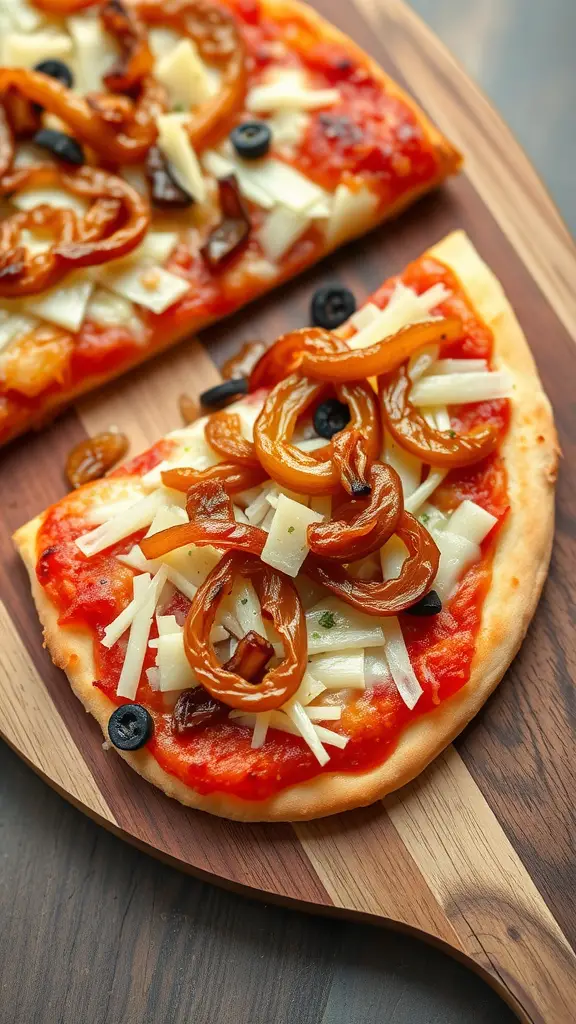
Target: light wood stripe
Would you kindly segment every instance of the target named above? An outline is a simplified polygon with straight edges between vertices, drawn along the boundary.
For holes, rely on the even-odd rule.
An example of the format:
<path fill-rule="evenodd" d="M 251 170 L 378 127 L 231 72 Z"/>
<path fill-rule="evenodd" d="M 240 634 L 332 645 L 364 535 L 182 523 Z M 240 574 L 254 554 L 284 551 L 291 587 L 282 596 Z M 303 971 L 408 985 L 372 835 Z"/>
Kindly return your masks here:
<path fill-rule="evenodd" d="M 387 798 L 385 805 L 398 834 L 460 937 L 461 944 L 474 959 L 500 977 L 527 1010 L 531 1009 L 533 1021 L 567 1023 L 576 1004 L 576 957 L 562 932 L 478 787 L 454 747 L 449 747 L 420 778 L 400 792 Z M 531 1003 L 531 992 L 538 993 L 538 1011 Z"/>
<path fill-rule="evenodd" d="M 379 805 L 347 815 L 345 829 L 340 818 L 329 818 L 294 824 L 300 842 L 335 906 L 356 909 L 410 925 L 443 939 L 456 949 L 463 949 L 455 929 L 450 925 L 414 861 L 407 853 L 393 825 Z"/>
<path fill-rule="evenodd" d="M 76 405 L 76 410 L 88 434 L 92 435 L 115 424 L 130 437 L 132 454 L 138 454 L 169 431 L 182 426 L 177 401 L 178 394 L 185 392 L 194 397 L 221 380 L 218 371 L 203 346 L 196 339 L 189 339 L 173 349 L 168 358 L 164 355 L 83 400 Z"/>
<path fill-rule="evenodd" d="M 116 824 L 115 818 L 103 797 L 82 755 L 74 742 L 17 632 L 4 604 L 0 601 L 0 635 L 2 639 L 2 658 L 0 662 L 0 690 L 2 697 L 0 704 L 0 731 L 9 743 L 39 772 L 89 810 L 112 824 Z"/>
<path fill-rule="evenodd" d="M 465 153 L 467 175 L 571 335 L 576 339 L 576 294 L 573 284 L 576 267 L 576 249 L 568 231 L 551 199 L 523 151 L 508 128 L 486 98 L 467 77 L 458 63 L 414 11 L 399 0 L 357 0 L 358 4 L 415 95 L 439 126 Z"/>

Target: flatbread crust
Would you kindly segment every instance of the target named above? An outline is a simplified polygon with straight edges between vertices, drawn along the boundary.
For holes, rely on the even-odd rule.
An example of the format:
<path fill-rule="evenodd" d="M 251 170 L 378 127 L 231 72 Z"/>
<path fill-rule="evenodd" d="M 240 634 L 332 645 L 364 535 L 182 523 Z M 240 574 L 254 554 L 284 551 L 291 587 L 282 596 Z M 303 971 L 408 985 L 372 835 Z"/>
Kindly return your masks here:
<path fill-rule="evenodd" d="M 357 221 L 355 229 L 332 245 L 327 244 L 317 257 L 308 261 L 308 267 L 353 239 L 367 233 L 380 224 L 398 215 L 419 198 L 439 185 L 449 176 L 457 172 L 462 162 L 462 155 L 435 126 L 418 105 L 379 65 L 345 34 L 300 0 L 266 0 L 261 5 L 269 18 L 287 21 L 297 21 L 315 33 L 320 32 L 325 42 L 340 45 L 352 55 L 366 63 L 375 80 L 383 84 L 390 95 L 397 97 L 413 110 L 424 133 L 435 149 L 440 161 L 437 176 L 418 188 L 410 190 L 381 214 Z M 136 347 L 130 359 L 117 369 L 107 373 L 87 376 L 66 390 L 52 393 L 40 399 L 36 409 L 28 409 L 25 421 L 17 421 L 11 432 L 2 437 L 2 445 L 32 427 L 40 427 L 75 399 L 120 376 L 181 340 L 222 319 L 217 315 L 199 315 L 191 318 L 177 330 L 169 331 L 163 326 L 154 332 L 148 345 Z M 250 300 L 251 302 L 296 275 L 279 272 L 277 278 L 265 280 Z M 240 309 L 244 303 L 239 303 L 228 316 Z M 155 228 L 153 214 L 151 228 Z"/>
<path fill-rule="evenodd" d="M 251 802 L 224 794 L 201 795 L 163 770 L 146 749 L 133 753 L 117 752 L 142 776 L 181 803 L 225 817 L 247 821 L 274 820 L 304 820 L 370 804 L 413 779 L 464 728 L 493 691 L 516 654 L 534 612 L 545 579 L 551 551 L 554 511 L 553 497 L 559 451 L 550 405 L 543 391 L 530 350 L 521 329 L 499 283 L 462 232 L 454 232 L 429 252 L 449 266 L 460 280 L 477 311 L 494 333 L 496 366 L 512 373 L 515 387 L 510 428 L 501 451 L 506 464 L 511 511 L 500 533 L 494 560 L 492 585 L 485 602 L 470 681 L 455 695 L 405 728 L 395 750 L 381 766 L 363 773 L 325 773 L 313 779 L 285 789 L 265 801 Z M 75 693 L 100 724 L 105 736 L 108 718 L 116 705 L 91 684 L 95 674 L 91 638 L 81 631 L 57 627 L 57 612 L 36 580 L 36 537 L 42 521 L 41 515 L 16 532 L 14 539 L 30 574 L 33 594 L 44 629 L 45 641 L 55 663 L 66 672 Z"/>

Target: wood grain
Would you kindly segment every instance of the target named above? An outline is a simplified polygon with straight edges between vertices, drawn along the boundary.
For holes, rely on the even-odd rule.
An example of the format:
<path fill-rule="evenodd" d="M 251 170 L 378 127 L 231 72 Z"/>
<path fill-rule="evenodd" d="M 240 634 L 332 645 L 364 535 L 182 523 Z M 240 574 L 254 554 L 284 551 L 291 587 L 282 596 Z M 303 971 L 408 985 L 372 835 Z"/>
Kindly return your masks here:
<path fill-rule="evenodd" d="M 383 279 L 455 227 L 464 227 L 504 284 L 533 347 L 555 407 L 564 451 L 572 457 L 575 433 L 572 387 L 576 365 L 576 304 L 568 284 L 576 269 L 574 250 L 554 208 L 523 154 L 488 104 L 414 15 L 397 1 L 340 0 L 335 12 L 326 0 L 316 4 L 401 78 L 468 155 L 468 175 L 418 204 L 397 223 L 342 251 L 259 305 L 202 334 L 203 346 L 193 341 L 79 405 L 44 435 L 15 443 L 0 464 L 2 493 L 19 496 L 4 503 L 0 550 L 6 571 L 0 590 L 6 608 L 3 633 L 6 669 L 0 684 L 13 698 L 0 704 L 0 729 L 23 756 L 78 804 L 136 844 L 203 876 L 329 911 L 337 909 L 366 914 L 428 933 L 485 969 L 527 1021 L 568 1024 L 576 998 L 576 960 L 569 944 L 575 933 L 573 772 L 573 678 L 571 570 L 575 563 L 572 521 L 576 460 L 568 458 L 560 478 L 558 543 L 544 600 L 522 652 L 501 688 L 463 738 L 416 782 L 384 805 L 337 819 L 295 826 L 242 826 L 186 811 L 150 788 L 113 755 L 103 755 L 100 736 L 42 650 L 26 580 L 11 551 L 9 534 L 16 526 L 65 492 L 60 470 L 69 444 L 114 422 L 129 433 L 135 451 L 178 424 L 177 397 L 183 389 L 195 394 L 216 380 L 216 368 L 241 341 L 257 336 L 270 338 L 306 321 L 311 290 L 328 275 L 346 281 L 361 299 Z M 13 721 L 21 687 L 26 688 L 32 726 L 24 731 Z M 64 729 L 64 764 L 47 757 L 48 736 L 59 743 Z M 79 767 L 74 789 L 67 781 L 77 750 Z"/>

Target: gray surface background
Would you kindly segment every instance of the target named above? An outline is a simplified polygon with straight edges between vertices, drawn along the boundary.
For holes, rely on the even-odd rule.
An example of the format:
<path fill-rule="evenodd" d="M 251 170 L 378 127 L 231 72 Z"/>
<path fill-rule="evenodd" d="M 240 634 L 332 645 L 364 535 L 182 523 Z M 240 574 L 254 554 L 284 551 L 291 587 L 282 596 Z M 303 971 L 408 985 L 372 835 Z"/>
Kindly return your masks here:
<path fill-rule="evenodd" d="M 551 193 L 573 235 L 576 235 L 576 0 L 410 0 L 412 6 L 437 34 L 492 101 L 512 129 Z"/>
<path fill-rule="evenodd" d="M 190 879 L 133 850 L 76 812 L 32 774 L 4 745 L 0 748 L 0 1024 L 373 1024 L 511 1024 L 513 1017 L 491 990 L 455 961 L 415 940 L 366 927 L 308 917 L 297 912 L 261 905 Z M 501 111 L 546 183 L 572 232 L 576 232 L 576 197 L 574 188 L 576 83 L 576 0 L 411 0 L 417 9 Z"/>

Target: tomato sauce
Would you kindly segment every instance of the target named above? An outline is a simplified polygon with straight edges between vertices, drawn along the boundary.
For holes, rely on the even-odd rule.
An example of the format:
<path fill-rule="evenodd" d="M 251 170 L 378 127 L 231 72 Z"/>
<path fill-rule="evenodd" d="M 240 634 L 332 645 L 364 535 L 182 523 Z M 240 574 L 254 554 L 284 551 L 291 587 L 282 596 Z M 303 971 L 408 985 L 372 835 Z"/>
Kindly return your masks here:
<path fill-rule="evenodd" d="M 137 698 L 153 715 L 155 732 L 148 746 L 161 767 L 201 793 L 223 792 L 250 800 L 262 800 L 290 785 L 310 779 L 325 771 L 366 771 L 382 763 L 392 753 L 405 727 L 457 693 L 468 681 L 479 627 L 483 602 L 490 585 L 492 557 L 498 524 L 483 544 L 483 560 L 467 572 L 451 602 L 433 619 L 400 616 L 411 661 L 424 692 L 414 710 L 409 711 L 390 680 L 369 679 L 369 689 L 344 707 L 341 720 L 329 726 L 351 738 L 343 751 L 330 746 L 330 762 L 322 769 L 301 739 L 270 729 L 265 745 L 257 751 L 250 748 L 251 731 L 229 720 L 202 726 L 191 738 L 176 737 L 162 696 L 151 687 L 146 671 L 154 665 L 155 651 L 147 652 Z M 124 655 L 126 637 L 108 650 L 99 643 L 104 628 L 132 598 L 132 571 L 116 560 L 115 555 L 128 550 L 143 534 L 136 534 L 88 561 L 79 551 L 73 540 L 90 528 L 85 516 L 86 501 L 80 492 L 72 494 L 49 510 L 39 534 L 37 576 L 59 611 L 61 625 L 84 626 L 93 633 L 97 685 L 117 705 L 124 702 L 115 695 Z M 493 343 L 491 332 L 474 314 L 455 276 L 438 262 L 424 257 L 409 266 L 400 279 L 420 293 L 442 281 L 452 293 L 441 312 L 461 316 L 466 329 L 458 346 L 460 356 L 491 359 Z M 434 502 L 448 512 L 466 497 L 475 500 L 503 522 L 508 506 L 506 471 L 497 453 L 475 466 L 452 471 L 435 493 Z M 490 419 L 505 432 L 509 418 L 508 401 L 467 406 L 452 418 L 464 430 L 480 419 Z M 171 442 L 163 440 L 113 474 L 147 472 L 166 455 Z M 184 620 L 190 602 L 178 592 L 163 611 Z M 397 278 L 384 284 L 372 298 L 383 308 L 387 304 Z M 335 693 L 328 698 L 336 702 L 342 698 Z"/>
<path fill-rule="evenodd" d="M 297 15 L 273 21 L 264 15 L 258 0 L 230 0 L 247 44 L 250 88 L 262 79 L 271 66 L 305 70 L 312 88 L 339 88 L 341 99 L 335 106 L 309 114 L 308 126 L 300 143 L 288 148 L 280 146 L 276 155 L 331 192 L 341 182 L 357 188 L 359 174 L 377 195 L 381 212 L 417 188 L 429 185 L 440 177 L 440 155 L 427 138 L 412 108 L 373 76 L 368 60 L 354 47 L 326 41 Z M 128 327 L 103 327 L 87 320 L 75 337 L 70 361 L 39 394 L 31 398 L 16 390 L 0 390 L 0 442 L 26 425 L 38 410 L 66 395 L 80 384 L 93 385 L 99 376 L 119 374 L 147 354 L 168 343 L 170 339 L 230 313 L 269 289 L 273 281 L 245 268 L 247 251 L 241 254 L 238 272 L 235 259 L 226 272 L 213 274 L 200 255 L 192 255 L 186 244 L 180 243 L 166 266 L 188 279 L 191 287 L 186 296 L 159 316 L 139 309 L 142 325 L 137 338 Z M 293 276 L 318 259 L 324 248 L 323 231 L 313 225 L 280 260 L 275 284 Z M 264 213 L 249 203 L 253 230 L 247 253 L 257 260 L 263 256 L 256 234 Z"/>

